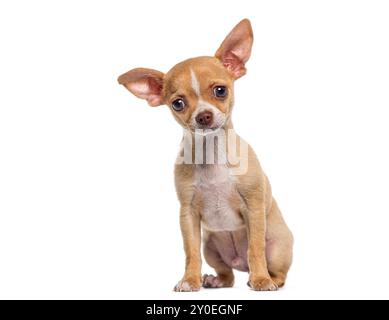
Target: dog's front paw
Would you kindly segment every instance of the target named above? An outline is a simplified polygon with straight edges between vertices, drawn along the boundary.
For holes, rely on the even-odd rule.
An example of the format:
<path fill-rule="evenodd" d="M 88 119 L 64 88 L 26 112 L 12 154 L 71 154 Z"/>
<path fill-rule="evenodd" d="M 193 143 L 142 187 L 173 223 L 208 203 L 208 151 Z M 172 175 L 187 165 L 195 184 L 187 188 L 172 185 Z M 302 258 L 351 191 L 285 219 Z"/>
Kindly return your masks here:
<path fill-rule="evenodd" d="M 185 278 L 180 281 L 177 284 L 174 288 L 174 291 L 177 292 L 192 292 L 199 291 L 201 286 L 201 284 L 200 280 L 198 280 L 191 278 Z"/>
<path fill-rule="evenodd" d="M 250 279 L 248 283 L 248 286 L 255 291 L 274 291 L 278 290 L 278 286 L 274 283 L 270 277 L 250 277 Z"/>

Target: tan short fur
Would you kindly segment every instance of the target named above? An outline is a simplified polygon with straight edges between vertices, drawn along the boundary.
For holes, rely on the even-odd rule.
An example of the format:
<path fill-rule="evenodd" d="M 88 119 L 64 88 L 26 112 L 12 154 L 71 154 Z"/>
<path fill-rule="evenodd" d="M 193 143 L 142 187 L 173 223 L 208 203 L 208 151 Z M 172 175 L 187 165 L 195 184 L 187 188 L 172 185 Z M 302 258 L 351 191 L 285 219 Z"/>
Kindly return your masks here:
<path fill-rule="evenodd" d="M 270 184 L 259 163 L 252 148 L 248 146 L 248 152 L 241 161 L 247 161 L 248 167 L 244 174 L 234 175 L 232 163 L 220 164 L 175 164 L 175 180 L 178 197 L 181 204 L 180 222 L 186 257 L 186 266 L 184 276 L 175 287 L 175 291 L 198 291 L 201 286 L 213 288 L 233 286 L 234 280 L 233 269 L 249 272 L 249 286 L 255 290 L 275 290 L 284 284 L 292 259 L 293 238 L 272 195 Z M 165 74 L 155 70 L 141 68 L 132 70 L 119 77 L 119 82 L 136 96 L 147 100 L 152 107 L 164 104 L 171 106 L 176 99 L 183 99 L 185 106 L 184 110 L 178 112 L 170 108 L 175 119 L 187 132 L 181 148 L 189 141 L 194 150 L 194 133 L 198 125 L 196 115 L 204 109 L 213 114 L 214 123 L 217 118 L 224 123 L 216 129 L 233 131 L 231 115 L 234 100 L 233 85 L 234 81 L 244 75 L 246 71 L 245 64 L 250 56 L 253 38 L 250 22 L 246 18 L 234 28 L 221 45 L 214 57 L 200 57 L 187 60 L 178 64 Z M 216 270 L 216 276 L 201 275 L 201 237 L 203 241 L 203 251 L 206 262 Z M 224 86 L 228 91 L 228 96 L 222 99 L 216 97 L 214 91 L 215 86 Z M 226 133 L 227 147 L 219 151 L 227 157 L 231 152 L 229 137 Z M 238 148 L 245 143 L 242 139 L 238 144 Z"/>

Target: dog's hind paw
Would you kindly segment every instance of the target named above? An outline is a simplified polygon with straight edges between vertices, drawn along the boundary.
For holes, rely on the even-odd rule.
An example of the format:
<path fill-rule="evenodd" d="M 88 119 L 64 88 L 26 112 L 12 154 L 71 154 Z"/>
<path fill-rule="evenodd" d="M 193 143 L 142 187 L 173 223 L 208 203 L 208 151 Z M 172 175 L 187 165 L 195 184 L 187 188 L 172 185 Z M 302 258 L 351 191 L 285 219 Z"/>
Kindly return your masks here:
<path fill-rule="evenodd" d="M 215 288 L 232 287 L 233 285 L 233 279 L 225 279 L 219 276 L 215 276 L 206 274 L 203 276 L 202 285 L 205 288 Z"/>

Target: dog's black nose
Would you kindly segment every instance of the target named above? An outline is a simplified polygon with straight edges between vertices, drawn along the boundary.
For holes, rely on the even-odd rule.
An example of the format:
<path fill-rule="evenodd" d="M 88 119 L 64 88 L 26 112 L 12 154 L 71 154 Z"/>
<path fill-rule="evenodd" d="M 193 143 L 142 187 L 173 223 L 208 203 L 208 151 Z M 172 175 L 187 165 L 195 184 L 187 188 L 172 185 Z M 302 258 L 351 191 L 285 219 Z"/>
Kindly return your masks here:
<path fill-rule="evenodd" d="M 204 126 L 207 126 L 211 124 L 213 119 L 213 115 L 212 112 L 208 111 L 204 111 L 200 113 L 195 118 L 197 123 Z"/>

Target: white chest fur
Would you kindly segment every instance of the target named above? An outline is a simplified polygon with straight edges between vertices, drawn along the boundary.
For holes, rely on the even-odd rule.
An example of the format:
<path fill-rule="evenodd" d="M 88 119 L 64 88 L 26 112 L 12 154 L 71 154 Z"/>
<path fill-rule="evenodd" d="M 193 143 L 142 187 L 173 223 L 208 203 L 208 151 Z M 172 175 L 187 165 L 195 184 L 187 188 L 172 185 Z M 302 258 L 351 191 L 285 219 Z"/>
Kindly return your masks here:
<path fill-rule="evenodd" d="M 204 228 L 211 231 L 231 231 L 239 229 L 244 226 L 244 222 L 239 212 L 239 197 L 235 185 L 235 179 L 230 173 L 230 169 L 224 165 L 197 165 L 195 171 L 196 198 L 200 199 L 202 222 Z"/>

